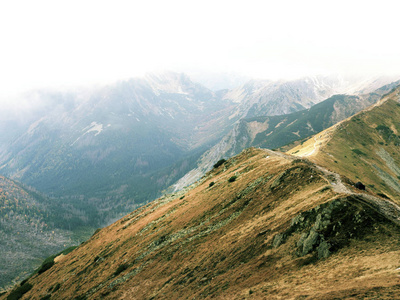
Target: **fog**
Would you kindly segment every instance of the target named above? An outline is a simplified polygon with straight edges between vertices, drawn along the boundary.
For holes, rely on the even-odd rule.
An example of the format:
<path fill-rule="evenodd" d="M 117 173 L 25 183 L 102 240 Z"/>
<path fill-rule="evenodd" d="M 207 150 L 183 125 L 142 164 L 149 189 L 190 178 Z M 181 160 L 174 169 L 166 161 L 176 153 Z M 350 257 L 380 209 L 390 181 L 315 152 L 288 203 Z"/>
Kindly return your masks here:
<path fill-rule="evenodd" d="M 396 36 L 397 14 L 394 1 L 367 2 L 363 1 L 273 1 L 162 1 L 158 0 L 142 1 L 40 1 L 4 1 L 0 6 L 0 30 L 2 38 L 2 47 L 0 51 L 0 98 L 2 102 L 22 105 L 19 95 L 28 90 L 46 88 L 65 89 L 94 84 L 103 84 L 162 70 L 192 73 L 198 77 L 202 77 L 199 73 L 209 74 L 225 72 L 247 77 L 268 79 L 295 78 L 307 75 L 333 73 L 371 75 L 381 74 L 390 75 L 400 70 L 400 42 Z"/>

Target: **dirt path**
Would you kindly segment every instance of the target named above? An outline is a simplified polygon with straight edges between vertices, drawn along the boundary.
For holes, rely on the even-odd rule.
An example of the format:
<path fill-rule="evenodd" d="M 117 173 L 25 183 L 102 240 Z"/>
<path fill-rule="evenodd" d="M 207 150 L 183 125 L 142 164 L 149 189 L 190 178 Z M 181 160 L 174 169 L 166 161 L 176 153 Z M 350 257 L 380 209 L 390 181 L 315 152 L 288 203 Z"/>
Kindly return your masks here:
<path fill-rule="evenodd" d="M 318 141 L 316 136 L 314 136 L 314 140 L 313 149 L 310 153 L 305 154 L 304 156 L 310 156 L 314 154 L 317 150 L 317 145 Z"/>
<path fill-rule="evenodd" d="M 332 186 L 334 191 L 338 193 L 353 194 L 349 188 L 344 185 L 341 179 L 340 175 L 334 172 L 330 171 L 323 167 L 315 164 L 313 165 L 319 170 L 324 173 L 325 177 L 329 182 Z"/>
<path fill-rule="evenodd" d="M 344 194 L 351 195 L 355 196 L 357 200 L 366 204 L 375 209 L 383 215 L 397 224 L 400 225 L 400 206 L 388 200 L 374 196 L 366 192 L 361 191 L 355 192 L 348 188 L 342 181 L 340 175 L 334 172 L 330 171 L 325 168 L 307 160 L 313 166 L 324 174 L 324 178 L 329 182 L 332 187 L 333 191 L 340 194 Z M 272 156 L 279 156 L 292 161 L 297 159 L 301 159 L 301 157 L 289 155 L 281 152 L 274 151 L 267 149 L 262 149 L 267 153 Z"/>

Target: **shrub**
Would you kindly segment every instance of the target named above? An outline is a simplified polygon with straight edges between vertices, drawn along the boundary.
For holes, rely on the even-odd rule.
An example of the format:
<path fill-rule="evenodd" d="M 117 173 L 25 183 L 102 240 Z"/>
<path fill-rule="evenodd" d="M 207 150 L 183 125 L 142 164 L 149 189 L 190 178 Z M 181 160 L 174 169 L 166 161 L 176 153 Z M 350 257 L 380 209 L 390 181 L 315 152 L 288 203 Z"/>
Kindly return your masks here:
<path fill-rule="evenodd" d="M 24 284 L 20 286 L 16 289 L 14 290 L 8 295 L 7 300 L 17 300 L 19 299 L 33 287 L 32 285 L 28 283 L 24 283 Z"/>
<path fill-rule="evenodd" d="M 217 168 L 226 162 L 226 160 L 225 159 L 221 159 L 216 163 L 215 163 L 213 167 L 216 168 Z"/>
<path fill-rule="evenodd" d="M 376 128 L 376 130 L 385 132 L 389 133 L 392 133 L 392 131 L 388 126 L 382 125 L 378 125 Z"/>
<path fill-rule="evenodd" d="M 210 181 L 209 187 L 211 187 L 216 183 L 212 181 L 211 183 Z"/>
<path fill-rule="evenodd" d="M 23 280 L 23 282 L 22 280 L 20 284 L 21 286 L 25 284 L 29 279 L 30 278 L 27 278 Z"/>
<path fill-rule="evenodd" d="M 66 255 L 73 251 L 73 250 L 77 248 L 77 246 L 72 246 L 70 247 L 69 247 L 64 250 L 59 254 L 57 256 L 61 254 Z M 98 228 L 93 235 L 94 235 L 100 231 L 101 229 L 102 228 Z"/>
<path fill-rule="evenodd" d="M 358 181 L 355 185 L 356 188 L 361 190 L 365 190 L 365 185 L 363 183 L 359 182 Z"/>
<path fill-rule="evenodd" d="M 377 193 L 378 196 L 388 199 L 390 199 L 388 196 L 383 193 Z"/>
<path fill-rule="evenodd" d="M 353 152 L 358 155 L 367 155 L 365 153 L 358 149 L 352 149 Z"/>
<path fill-rule="evenodd" d="M 378 125 L 376 128 L 376 129 L 382 136 L 385 140 L 387 142 L 394 133 L 390 128 L 384 125 Z"/>
<path fill-rule="evenodd" d="M 54 259 L 50 261 L 44 262 L 38 270 L 38 274 L 41 274 L 49 269 L 53 266 L 55 262 L 54 263 Z"/>
<path fill-rule="evenodd" d="M 57 291 L 61 286 L 61 285 L 62 284 L 58 283 L 54 285 L 56 286 L 53 287 L 53 293 Z"/>
<path fill-rule="evenodd" d="M 120 274 L 122 272 L 126 270 L 129 266 L 128 264 L 121 264 L 114 273 L 113 275 L 116 276 Z"/>
<path fill-rule="evenodd" d="M 237 178 L 237 176 L 233 175 L 235 176 L 230 177 L 228 180 L 228 182 L 234 182 Z"/>

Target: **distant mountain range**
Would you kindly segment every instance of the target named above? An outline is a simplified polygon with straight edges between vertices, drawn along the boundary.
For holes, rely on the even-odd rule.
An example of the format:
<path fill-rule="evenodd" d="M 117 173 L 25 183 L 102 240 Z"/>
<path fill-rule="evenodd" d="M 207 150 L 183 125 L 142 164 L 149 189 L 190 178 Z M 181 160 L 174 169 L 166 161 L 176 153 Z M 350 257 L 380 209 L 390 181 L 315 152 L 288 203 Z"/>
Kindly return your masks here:
<path fill-rule="evenodd" d="M 190 80 L 185 74 L 163 73 L 117 83 L 113 85 L 67 92 L 39 91 L 28 94 L 18 110 L 2 111 L 0 120 L 0 173 L 23 182 L 24 186 L 10 179 L 3 178 L 4 199 L 0 232 L 8 242 L 4 244 L 4 265 L 8 266 L 2 274 L 0 286 L 33 269 L 43 256 L 86 238 L 98 227 L 118 219 L 122 215 L 158 197 L 180 178 L 175 187 L 179 189 L 199 178 L 209 170 L 218 159 L 235 155 L 249 146 L 277 148 L 289 143 L 309 145 L 306 138 L 350 116 L 380 99 L 382 95 L 389 92 L 397 83 L 375 89 L 379 84 L 391 82 L 387 78 L 364 81 L 348 81 L 335 77 L 313 77 L 292 81 L 251 81 L 233 90 L 213 91 Z M 393 171 L 377 166 L 377 171 L 386 185 L 396 186 Z M 395 199 L 394 191 L 381 184 L 365 181 L 376 192 Z M 380 129 L 392 138 L 397 132 L 394 126 L 385 124 Z M 388 161 L 392 159 L 389 149 L 378 153 Z M 360 91 L 354 95 L 337 94 L 347 90 Z M 367 149 L 359 148 L 356 154 L 367 153 Z M 347 169 L 358 175 L 360 170 Z M 358 179 L 348 173 L 349 178 Z M 16 254 L 21 258 L 15 262 Z M 39 252 L 38 243 L 43 246 Z M 36 101 L 34 105 L 28 101 Z"/>
<path fill-rule="evenodd" d="M 361 181 L 368 191 L 376 194 L 386 199 L 390 199 L 400 206 L 400 167 L 400 158 L 398 148 L 400 144 L 400 126 L 398 121 L 400 117 L 400 88 L 396 87 L 373 106 L 317 134 L 311 139 L 301 145 L 290 150 L 289 153 L 297 156 L 306 157 L 310 160 L 341 174 L 354 182 Z"/>
<path fill-rule="evenodd" d="M 195 160 L 198 151 L 219 138 L 228 124 L 233 123 L 226 116 L 232 105 L 229 101 L 219 101 L 215 93 L 191 81 L 186 75 L 169 73 L 162 76 L 149 76 L 145 78 L 118 83 L 112 86 L 94 90 L 69 94 L 40 92 L 36 97 L 47 103 L 51 103 L 49 111 L 41 112 L 23 133 L 3 147 L 0 157 L 0 172 L 34 187 L 44 193 L 54 197 L 62 197 L 75 206 L 86 207 L 86 211 L 96 211 L 100 214 L 91 219 L 103 222 L 116 217 L 119 212 L 125 212 L 146 200 L 157 197 L 164 188 L 172 183 L 186 172 L 191 160 Z"/>
<path fill-rule="evenodd" d="M 40 103 L 36 109 L 17 112 L 23 123 L 10 119 L 0 128 L 0 132 L 7 132 L 11 121 L 15 129 L 13 133 L 4 134 L 0 149 L 0 173 L 29 185 L 52 197 L 61 198 L 72 206 L 86 212 L 92 227 L 107 223 L 146 201 L 156 198 L 165 189 L 195 167 L 198 157 L 216 143 L 231 130 L 232 126 L 244 117 L 274 115 L 306 108 L 346 88 L 350 85 L 337 77 L 318 77 L 292 81 L 251 81 L 235 90 L 214 92 L 192 81 L 185 74 L 165 73 L 148 75 L 144 78 L 134 79 L 117 83 L 113 85 L 85 90 L 65 92 L 38 91 L 28 97 Z"/>
<path fill-rule="evenodd" d="M 15 297 L 47 299 L 188 299 L 194 298 L 233 299 L 348 299 L 396 299 L 399 291 L 398 277 L 399 273 L 400 205 L 399 191 L 400 141 L 400 87 L 398 86 L 382 97 L 377 103 L 313 136 L 286 153 L 264 149 L 248 148 L 238 155 L 221 162 L 194 184 L 176 193 L 164 196 L 132 212 L 111 225 L 95 233 L 90 239 L 68 254 L 50 257 L 42 266 L 43 272 L 35 274 L 0 297 Z M 324 106 L 331 107 L 351 99 L 347 96 L 335 96 Z"/>
<path fill-rule="evenodd" d="M 179 189 L 192 183 L 197 180 L 215 164 L 220 158 L 227 158 L 237 154 L 249 147 L 258 147 L 272 149 L 281 147 L 302 140 L 319 132 L 349 117 L 375 103 L 385 94 L 400 83 L 397 81 L 384 86 L 368 94 L 354 95 L 335 95 L 307 109 L 288 114 L 276 116 L 264 116 L 247 118 L 243 118 L 234 125 L 231 131 L 227 134 L 216 144 L 204 153 L 197 162 L 197 166 L 189 172 L 174 185 L 175 190 Z"/>

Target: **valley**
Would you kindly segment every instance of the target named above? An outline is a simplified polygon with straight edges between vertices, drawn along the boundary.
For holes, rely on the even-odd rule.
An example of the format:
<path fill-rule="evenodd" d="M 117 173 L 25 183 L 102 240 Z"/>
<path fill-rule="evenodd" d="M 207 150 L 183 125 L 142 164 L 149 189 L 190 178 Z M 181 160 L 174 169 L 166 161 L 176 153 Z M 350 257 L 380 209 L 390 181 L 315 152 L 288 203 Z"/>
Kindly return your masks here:
<path fill-rule="evenodd" d="M 173 300 L 177 299 L 256 300 L 391 300 L 400 298 L 400 44 L 396 36 L 398 15 L 394 1 L 126 1 L 22 1 L 1 2 L 0 109 L 0 300 Z"/>
<path fill-rule="evenodd" d="M 389 237 L 398 236 L 399 219 L 397 141 L 399 105 L 397 81 L 376 89 L 356 87 L 369 93 L 353 95 L 330 95 L 347 87 L 341 81 L 318 81 L 319 90 L 309 87 L 291 98 L 296 89 L 315 83 L 317 79 L 291 82 L 250 82 L 240 89 L 224 92 L 214 92 L 193 82 L 183 74 L 168 73 L 128 82 L 89 93 L 78 102 L 75 95 L 45 94 L 48 99 L 61 99 L 46 116 L 38 113 L 36 121 L 20 126 L 20 137 L 4 141 L 0 156 L 0 172 L 34 187 L 22 192 L 36 199 L 21 203 L 18 196 L 11 198 L 2 206 L 25 207 L 14 218 L 19 221 L 13 225 L 3 218 L 2 233 L 8 241 L 10 236 L 20 236 L 13 243 L 18 251 L 6 255 L 4 264 L 13 268 L 2 278 L 3 285 L 18 281 L 38 267 L 45 271 L 33 274 L 12 292 L 31 299 L 161 298 L 187 297 L 274 298 L 317 297 L 327 299 L 344 296 L 354 292 L 374 295 L 377 287 L 388 300 L 396 291 L 394 262 L 388 259 L 397 255 L 397 244 Z M 312 268 L 320 268 L 317 273 L 334 278 L 341 268 L 351 271 L 346 256 L 355 252 L 353 267 L 366 264 L 365 271 L 333 281 L 310 274 Z M 293 112 L 282 116 L 272 100 L 280 100 L 303 99 L 288 110 Z M 43 258 L 88 239 L 76 249 L 50 259 L 49 269 L 39 265 Z M 382 272 L 377 272 L 369 259 L 370 255 L 382 262 Z M 21 268 L 12 263 L 17 256 L 21 258 L 19 266 L 29 263 L 30 267 Z M 220 167 L 211 167 L 223 157 L 228 160 Z M 41 252 L 26 247 L 30 243 L 40 246 Z M 309 289 L 309 281 L 326 283 Z M 29 209 L 33 203 L 40 208 L 41 214 Z M 355 187 L 360 180 L 366 187 L 365 191 Z M 30 232 L 32 224 L 37 224 L 38 233 Z M 290 149 L 287 153 L 264 148 Z M 359 276 L 367 278 L 363 284 L 359 284 Z M 339 289 L 328 289 L 335 281 Z M 138 288 L 144 283 L 149 287 L 144 290 Z M 378 241 L 380 246 L 375 249 L 372 245 Z M 21 222 L 21 218 L 28 218 L 28 223 Z"/>
<path fill-rule="evenodd" d="M 210 149 L 220 148 L 231 132 L 241 131 L 240 127 L 245 117 L 271 115 L 307 108 L 338 91 L 346 90 L 352 84 L 337 77 L 318 77 L 289 81 L 263 81 L 252 80 L 240 87 L 232 90 L 213 91 L 193 81 L 184 74 L 167 72 L 119 82 L 113 85 L 62 92 L 41 90 L 32 92 L 24 97 L 38 102 L 36 110 L 18 111 L 7 115 L 16 133 L 9 135 L 9 122 L 0 127 L 1 136 L 5 138 L 0 147 L 0 173 L 12 179 L 20 181 L 65 204 L 72 211 L 79 211 L 85 221 L 75 226 L 101 227 L 116 220 L 137 207 L 158 197 L 163 193 L 190 184 L 196 180 L 223 156 L 231 156 L 250 146 L 274 147 L 258 143 L 242 143 L 230 151 L 214 151 L 210 154 L 203 154 Z M 291 140 L 277 138 L 284 133 L 276 133 L 275 137 L 282 145 Z M 378 95 L 371 95 L 365 103 L 372 103 Z M 179 179 L 187 176 L 191 180 L 183 179 L 171 188 Z M 260 134 L 251 133 L 257 141 Z M 314 133 L 307 131 L 302 137 Z M 197 169 L 194 176 L 189 172 Z M 233 135 L 232 139 L 241 139 Z"/>
<path fill-rule="evenodd" d="M 73 221 L 77 216 L 69 219 L 61 208 L 54 207 L 50 201 L 34 191 L 25 188 L 20 184 L 4 177 L 0 176 L 0 237 L 2 242 L 0 244 L 0 264 L 2 267 L 0 273 L 0 282 L 4 285 L 12 286 L 23 279 L 41 264 L 44 258 L 52 254 L 88 238 L 88 235 L 79 237 L 68 229 Z"/>
<path fill-rule="evenodd" d="M 23 296 L 38 299 L 43 297 L 54 298 L 117 299 L 121 298 L 144 299 L 153 297 L 166 299 L 191 297 L 206 298 L 210 297 L 240 299 L 284 298 L 291 299 L 300 297 L 332 299 L 357 295 L 364 298 L 392 299 L 398 291 L 397 267 L 399 262 L 392 259 L 399 256 L 398 239 L 400 235 L 399 227 L 378 210 L 362 200 L 365 193 L 348 193 L 355 189 L 348 183 L 335 182 L 335 176 L 307 161 L 268 150 L 248 149 L 205 175 L 201 181 L 183 191 L 163 197 L 137 210 L 98 232 L 89 240 L 59 260 L 48 270 L 27 280 L 30 288 Z"/>

